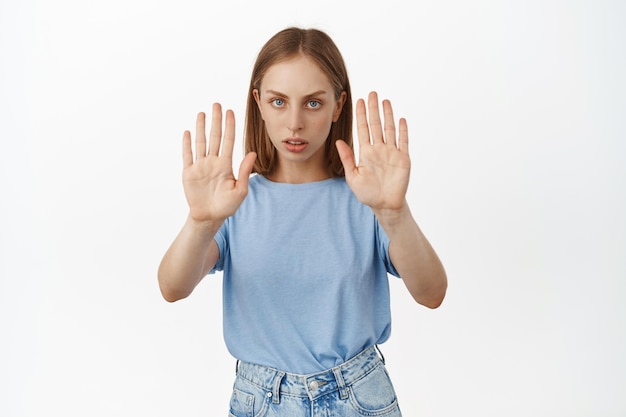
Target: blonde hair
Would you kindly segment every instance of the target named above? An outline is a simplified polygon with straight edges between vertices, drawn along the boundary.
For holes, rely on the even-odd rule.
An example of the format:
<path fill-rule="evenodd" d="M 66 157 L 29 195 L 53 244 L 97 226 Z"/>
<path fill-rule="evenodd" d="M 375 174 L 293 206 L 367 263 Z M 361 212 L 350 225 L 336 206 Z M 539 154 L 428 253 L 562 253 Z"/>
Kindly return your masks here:
<path fill-rule="evenodd" d="M 343 57 L 332 39 L 325 33 L 317 29 L 306 29 L 290 27 L 280 31 L 268 40 L 259 52 L 252 72 L 248 94 L 244 133 L 246 153 L 253 151 L 258 154 L 252 172 L 264 175 L 271 174 L 277 161 L 276 150 L 270 140 L 262 118 L 254 97 L 253 90 L 258 89 L 265 74 L 272 65 L 289 59 L 300 54 L 306 56 L 319 65 L 320 69 L 327 75 L 334 89 L 335 98 L 339 99 L 343 91 L 347 94 L 339 118 L 332 125 L 325 147 L 325 153 L 330 175 L 334 177 L 344 176 L 344 170 L 334 143 L 338 139 L 343 139 L 352 149 L 352 100 L 349 80 Z"/>

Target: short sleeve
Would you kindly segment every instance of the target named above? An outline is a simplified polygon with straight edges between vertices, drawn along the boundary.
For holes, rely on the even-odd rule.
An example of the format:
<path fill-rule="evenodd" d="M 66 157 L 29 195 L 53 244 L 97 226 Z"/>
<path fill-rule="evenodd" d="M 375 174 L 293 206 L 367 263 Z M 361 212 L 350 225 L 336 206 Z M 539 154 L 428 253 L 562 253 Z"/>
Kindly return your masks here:
<path fill-rule="evenodd" d="M 379 252 L 379 256 L 381 256 L 386 268 L 387 272 L 392 275 L 399 278 L 400 276 L 396 269 L 392 263 L 389 253 L 389 245 L 390 241 L 386 233 L 380 223 L 376 219 L 376 239 L 377 247 Z"/>
<path fill-rule="evenodd" d="M 224 267 L 225 259 L 228 253 L 228 227 L 229 219 L 227 219 L 217 232 L 214 238 L 219 250 L 219 257 L 215 265 L 209 272 L 209 274 L 214 274 L 218 271 L 223 271 Z"/>

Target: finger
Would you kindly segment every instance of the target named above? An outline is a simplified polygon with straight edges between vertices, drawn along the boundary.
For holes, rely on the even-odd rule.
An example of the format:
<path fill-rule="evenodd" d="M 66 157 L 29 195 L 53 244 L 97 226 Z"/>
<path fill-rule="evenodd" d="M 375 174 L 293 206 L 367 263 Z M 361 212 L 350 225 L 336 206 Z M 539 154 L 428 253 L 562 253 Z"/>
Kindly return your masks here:
<path fill-rule="evenodd" d="M 255 152 L 251 152 L 246 155 L 241 163 L 240 168 L 238 173 L 238 177 L 236 187 L 241 191 L 247 192 L 249 180 L 257 155 Z"/>
<path fill-rule="evenodd" d="M 183 137 L 183 168 L 193 165 L 193 156 L 191 142 L 191 135 L 189 131 L 185 131 Z"/>
<path fill-rule="evenodd" d="M 341 140 L 337 140 L 336 143 L 337 150 L 341 161 L 344 168 L 344 172 L 347 177 L 351 176 L 357 168 L 355 161 L 353 152 L 345 141 Z"/>
<path fill-rule="evenodd" d="M 406 119 L 401 118 L 399 122 L 399 130 L 398 147 L 401 152 L 408 154 L 409 150 L 408 145 L 409 147 L 408 132 L 408 127 Z"/>
<path fill-rule="evenodd" d="M 366 112 L 365 103 L 363 99 L 358 99 L 356 106 L 356 111 L 357 133 L 359 146 L 363 147 L 370 144 L 370 135 Z"/>
<path fill-rule="evenodd" d="M 205 156 L 206 156 L 206 146 L 205 123 L 206 114 L 202 112 L 200 112 L 197 117 L 196 126 L 196 137 L 195 141 L 196 153 L 196 160 Z"/>
<path fill-rule="evenodd" d="M 384 143 L 384 139 L 382 125 L 379 112 L 378 101 L 378 97 L 376 92 L 370 92 L 368 99 L 368 103 L 369 123 L 372 140 L 372 144 L 380 143 Z"/>
<path fill-rule="evenodd" d="M 222 109 L 220 103 L 214 103 L 212 109 L 212 119 L 210 132 L 209 137 L 209 144 L 208 155 L 212 155 L 217 156 L 219 153 L 221 139 L 222 133 Z"/>
<path fill-rule="evenodd" d="M 383 100 L 382 105 L 383 105 L 384 123 L 384 130 L 385 134 L 384 138 L 386 143 L 391 145 L 396 146 L 396 129 L 394 121 L 393 112 L 391 104 L 389 100 Z"/>
<path fill-rule="evenodd" d="M 234 114 L 232 110 L 227 110 L 225 117 L 225 130 L 224 137 L 222 145 L 222 154 L 228 158 L 232 158 L 233 151 L 235 138 L 235 121 Z"/>

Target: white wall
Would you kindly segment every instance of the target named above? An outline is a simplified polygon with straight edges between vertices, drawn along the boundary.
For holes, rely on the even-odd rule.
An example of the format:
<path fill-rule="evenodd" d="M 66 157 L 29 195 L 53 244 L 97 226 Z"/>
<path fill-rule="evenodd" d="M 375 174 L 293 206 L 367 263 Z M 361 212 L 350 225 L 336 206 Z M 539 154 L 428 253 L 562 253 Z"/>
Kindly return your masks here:
<path fill-rule="evenodd" d="M 626 307 L 626 221 L 626 136 L 626 5 L 618 1 L 386 1 L 382 2 L 206 1 L 0 1 L 0 416 L 225 416 L 235 366 L 221 338 L 221 284 L 219 276 L 204 281 L 189 299 L 171 305 L 161 300 L 155 277 L 160 258 L 184 220 L 186 209 L 180 178 L 180 140 L 183 130 L 193 128 L 197 111 L 208 111 L 213 100 L 235 110 L 241 131 L 249 73 L 258 49 L 269 36 L 288 25 L 317 26 L 332 35 L 345 55 L 356 98 L 374 89 L 393 102 L 397 116 L 408 117 L 413 168 L 409 198 L 416 217 L 446 265 L 450 284 L 443 307 L 432 312 L 413 303 L 399 281 L 392 281 L 394 332 L 383 348 L 406 416 L 626 416 Z"/>

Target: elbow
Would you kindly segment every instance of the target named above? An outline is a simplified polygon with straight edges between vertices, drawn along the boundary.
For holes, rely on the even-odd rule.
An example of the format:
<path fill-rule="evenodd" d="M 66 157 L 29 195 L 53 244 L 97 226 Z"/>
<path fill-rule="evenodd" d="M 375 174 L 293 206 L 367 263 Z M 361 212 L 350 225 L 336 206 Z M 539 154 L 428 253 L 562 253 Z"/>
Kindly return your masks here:
<path fill-rule="evenodd" d="M 174 291 L 170 289 L 166 289 L 161 286 L 160 288 L 161 294 L 164 300 L 170 303 L 172 303 L 183 299 L 188 297 L 190 293 L 185 293 L 178 291 Z"/>
<path fill-rule="evenodd" d="M 443 279 L 441 283 L 435 287 L 431 287 L 428 291 L 422 292 L 418 292 L 412 293 L 413 297 L 417 303 L 431 309 L 436 309 L 441 306 L 445 298 L 447 290 L 447 279 Z"/>
<path fill-rule="evenodd" d="M 159 286 L 160 292 L 164 300 L 171 303 L 178 301 L 185 298 L 189 296 L 190 292 L 182 291 L 169 285 L 165 282 L 159 278 Z"/>
<path fill-rule="evenodd" d="M 157 279 L 160 292 L 164 300 L 171 303 L 181 300 L 189 296 L 193 288 L 189 289 L 185 285 L 181 285 L 180 279 L 170 273 L 167 268 L 164 267 L 164 263 L 161 263 L 157 272 Z"/>
<path fill-rule="evenodd" d="M 434 287 L 430 293 L 430 296 L 427 302 L 422 305 L 432 309 L 435 309 L 441 306 L 445 298 L 447 291 L 448 284 L 447 275 L 443 268 L 437 281 L 438 283 Z"/>
<path fill-rule="evenodd" d="M 433 297 L 426 299 L 416 299 L 417 302 L 422 305 L 431 309 L 436 309 L 441 306 L 445 297 L 445 292 L 444 294 L 438 297 Z"/>
<path fill-rule="evenodd" d="M 171 291 L 165 290 L 161 287 L 161 294 L 164 300 L 170 303 L 172 303 L 178 301 L 187 297 L 187 295 L 178 294 L 178 293 Z"/>

